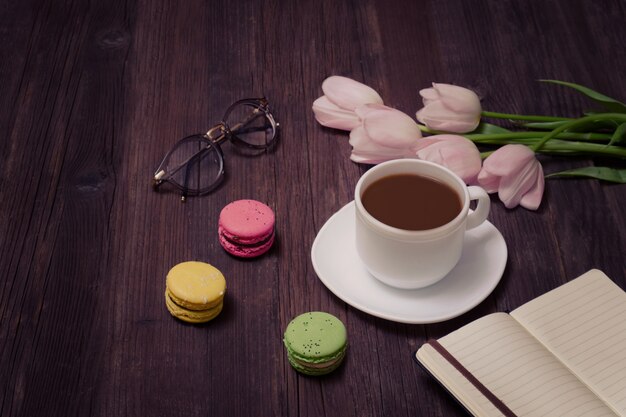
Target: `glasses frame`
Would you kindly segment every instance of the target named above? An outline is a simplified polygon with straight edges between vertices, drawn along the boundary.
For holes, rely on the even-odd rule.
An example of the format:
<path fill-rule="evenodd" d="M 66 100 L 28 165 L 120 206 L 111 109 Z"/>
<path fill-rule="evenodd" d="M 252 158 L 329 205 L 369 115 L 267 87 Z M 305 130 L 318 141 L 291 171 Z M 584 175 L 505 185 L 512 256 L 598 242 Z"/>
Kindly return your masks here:
<path fill-rule="evenodd" d="M 220 145 L 225 142 L 229 141 L 238 147 L 256 150 L 268 150 L 277 142 L 279 124 L 275 120 L 269 109 L 269 103 L 266 98 L 251 98 L 239 100 L 231 104 L 227 109 L 221 121 L 203 134 L 196 134 L 184 137 L 177 142 L 165 156 L 154 174 L 152 185 L 154 190 L 158 191 L 159 187 L 165 183 L 170 183 L 181 191 L 181 201 L 186 201 L 188 196 L 198 196 L 205 195 L 216 189 L 221 183 L 225 175 L 224 155 Z M 193 160 L 208 155 L 207 150 L 215 150 L 220 168 L 214 182 L 207 187 L 196 189 L 191 188 L 186 185 L 189 171 Z M 243 132 L 246 125 L 260 116 L 265 117 L 270 124 L 273 134 L 269 141 L 264 144 L 252 144 L 240 138 L 237 134 Z M 192 140 L 207 144 L 181 163 L 167 172 L 163 168 L 171 156 L 182 144 Z M 226 122 L 234 109 L 242 105 L 247 105 L 254 108 L 247 120 L 241 121 L 231 127 Z M 173 179 L 174 174 L 185 167 L 187 171 L 183 185 Z M 267 129 L 268 125 L 263 127 Z"/>

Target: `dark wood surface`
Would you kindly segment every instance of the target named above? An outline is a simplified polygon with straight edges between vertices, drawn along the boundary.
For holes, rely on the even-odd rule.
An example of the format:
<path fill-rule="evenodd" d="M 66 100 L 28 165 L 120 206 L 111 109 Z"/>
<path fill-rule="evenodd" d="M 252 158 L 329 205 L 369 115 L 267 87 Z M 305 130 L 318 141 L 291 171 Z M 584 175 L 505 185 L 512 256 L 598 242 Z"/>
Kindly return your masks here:
<path fill-rule="evenodd" d="M 545 77 L 580 83 L 626 101 L 626 4 L 622 1 L 279 1 L 130 1 L 125 2 L 26 0 L 0 3 L 0 416 L 461 416 L 465 411 L 412 361 L 412 353 L 429 337 L 439 337 L 487 313 L 511 309 L 595 267 L 626 289 L 626 187 L 589 180 L 549 180 L 540 210 L 506 209 L 494 196 L 489 220 L 503 233 L 510 255 L 501 283 L 482 304 L 458 318 L 437 324 L 407 325 L 372 317 L 340 301 L 317 278 L 310 260 L 311 243 L 326 220 L 351 199 L 357 179 L 368 167 L 350 162 L 347 134 L 319 126 L 310 110 L 325 77 L 335 74 L 355 78 L 378 90 L 388 104 L 412 115 L 422 105 L 418 91 L 433 81 L 459 84 L 479 92 L 485 110 L 576 116 L 593 104 L 569 90 L 536 82 Z M 160 160 L 179 137 L 209 129 L 233 100 L 266 94 L 281 125 L 281 141 L 275 152 L 255 158 L 243 158 L 224 146 L 228 178 L 217 192 L 182 204 L 176 194 L 152 192 L 149 180 Z M 322 379 L 299 376 L 288 364 L 281 338 L 292 317 L 308 310 L 325 310 L 340 317 L 347 326 L 351 345 L 343 367 Z M 172 266 L 186 260 L 208 261 L 222 270 L 229 282 L 225 308 L 218 319 L 204 326 L 185 325 L 170 316 L 163 301 L 165 275 Z M 247 262 L 227 255 L 217 243 L 218 214 L 225 204 L 239 198 L 254 198 L 268 203 L 276 212 L 278 241 L 268 255 Z M 543 159 L 545 173 L 595 163 L 592 159 Z"/>

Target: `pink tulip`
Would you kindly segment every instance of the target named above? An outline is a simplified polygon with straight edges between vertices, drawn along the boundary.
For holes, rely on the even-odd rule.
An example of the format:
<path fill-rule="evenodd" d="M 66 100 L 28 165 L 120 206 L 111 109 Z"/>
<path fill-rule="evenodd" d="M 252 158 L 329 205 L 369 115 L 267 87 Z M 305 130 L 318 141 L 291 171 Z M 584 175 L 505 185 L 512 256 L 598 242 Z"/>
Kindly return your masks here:
<path fill-rule="evenodd" d="M 367 104 L 356 108 L 355 112 L 362 119 L 362 125 L 351 130 L 349 143 L 354 147 L 350 158 L 355 162 L 374 164 L 389 160 L 415 156 L 415 151 L 418 141 L 421 137 L 421 133 L 417 124 L 411 117 L 400 111 L 380 104 Z"/>
<path fill-rule="evenodd" d="M 478 182 L 487 192 L 492 193 L 497 191 L 500 199 L 508 209 L 519 205 L 530 210 L 536 210 L 540 205 L 544 189 L 544 177 L 542 167 L 531 149 L 523 145 L 509 144 L 498 149 L 485 160 L 481 171 L 478 176 Z"/>
<path fill-rule="evenodd" d="M 434 83 L 432 88 L 423 89 L 419 92 L 423 99 L 424 107 L 416 113 L 417 119 L 431 129 L 439 131 L 462 133 L 470 132 L 476 129 L 479 123 L 482 111 L 479 98 L 473 91 L 462 87 L 446 84 Z"/>
<path fill-rule="evenodd" d="M 373 103 L 383 104 L 383 100 L 375 90 L 368 86 L 352 79 L 340 76 L 330 76 L 322 82 L 322 90 L 331 102 L 344 109 L 353 110 L 364 104 Z"/>
<path fill-rule="evenodd" d="M 313 102 L 313 110 L 317 121 L 324 126 L 344 130 L 351 130 L 361 124 L 361 121 L 354 111 L 342 109 L 330 101 L 327 96 L 321 96 Z"/>
<path fill-rule="evenodd" d="M 468 184 L 474 184 L 481 169 L 482 161 L 479 151 L 473 142 L 466 138 L 458 135 L 444 134 L 426 137 L 419 140 L 416 150 L 419 159 L 430 161 L 446 167 L 455 173 L 460 177 Z"/>
<path fill-rule="evenodd" d="M 366 85 L 349 78 L 340 76 L 330 76 L 322 84 L 323 96 L 314 101 L 312 108 L 316 119 L 320 124 L 329 127 L 344 130 L 351 130 L 360 125 L 360 118 L 355 114 L 355 109 L 360 106 L 368 103 L 383 104 L 383 100 L 375 90 Z"/>

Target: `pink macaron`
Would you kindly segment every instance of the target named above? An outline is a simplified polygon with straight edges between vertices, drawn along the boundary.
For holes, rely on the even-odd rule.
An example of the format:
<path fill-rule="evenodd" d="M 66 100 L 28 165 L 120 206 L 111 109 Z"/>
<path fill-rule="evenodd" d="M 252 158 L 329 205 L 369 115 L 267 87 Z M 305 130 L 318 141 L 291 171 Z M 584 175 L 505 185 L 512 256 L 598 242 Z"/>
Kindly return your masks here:
<path fill-rule="evenodd" d="M 224 207 L 220 213 L 218 229 L 220 243 L 227 252 L 237 257 L 250 258 L 259 256 L 268 251 L 274 242 L 275 238 L 274 228 L 275 224 L 275 216 L 272 209 L 259 201 L 246 199 L 232 202 Z"/>

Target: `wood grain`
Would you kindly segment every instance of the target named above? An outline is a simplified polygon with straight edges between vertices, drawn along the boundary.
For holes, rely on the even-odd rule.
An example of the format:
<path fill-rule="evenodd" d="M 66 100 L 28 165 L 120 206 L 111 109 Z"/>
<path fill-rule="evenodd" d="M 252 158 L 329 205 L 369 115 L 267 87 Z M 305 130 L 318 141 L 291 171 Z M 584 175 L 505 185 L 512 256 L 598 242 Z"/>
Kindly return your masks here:
<path fill-rule="evenodd" d="M 537 82 L 543 77 L 580 83 L 626 101 L 626 82 L 620 72 L 626 65 L 626 7 L 622 1 L 440 1 L 222 0 L 81 2 L 28 0 L 0 4 L 0 305 L 0 416 L 205 416 L 283 415 L 296 416 L 464 416 L 464 411 L 410 359 L 412 354 L 428 337 L 439 337 L 488 312 L 511 309 L 593 267 L 601 269 L 626 289 L 625 187 L 588 180 L 548 180 L 544 200 L 538 212 L 505 209 L 494 195 L 489 219 L 503 233 L 510 253 L 504 277 L 492 295 L 472 311 L 444 323 L 410 326 L 372 317 L 340 301 L 317 279 L 310 260 L 311 243 L 326 220 L 352 198 L 354 184 L 367 168 L 349 161 L 348 133 L 322 127 L 312 118 L 311 103 L 321 95 L 321 82 L 329 75 L 344 75 L 372 85 L 390 105 L 412 115 L 421 105 L 418 91 L 436 80 L 476 89 L 486 110 L 574 116 L 594 107 L 593 103 L 565 88 Z M 252 158 L 239 155 L 230 144 L 223 145 L 227 175 L 223 186 L 211 195 L 182 203 L 175 193 L 151 191 L 150 177 L 163 156 L 180 137 L 210 129 L 233 100 L 266 95 L 280 124 L 280 144 L 273 152 Z M 282 332 L 292 317 L 308 310 L 326 310 L 345 321 L 351 344 L 347 361 L 338 371 L 324 378 L 301 377 L 289 367 L 282 344 Z M 165 274 L 174 264 L 188 260 L 208 261 L 222 270 L 229 282 L 225 308 L 218 320 L 203 326 L 183 325 L 168 314 L 163 299 Z M 228 201 L 250 197 L 268 203 L 277 214 L 277 243 L 267 255 L 250 262 L 230 257 L 219 246 L 216 230 L 220 210 Z M 596 163 L 588 158 L 542 158 L 546 173 Z"/>

